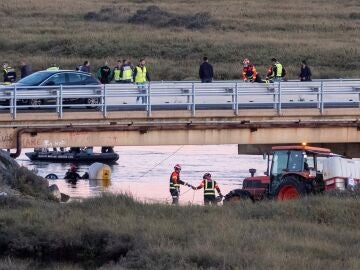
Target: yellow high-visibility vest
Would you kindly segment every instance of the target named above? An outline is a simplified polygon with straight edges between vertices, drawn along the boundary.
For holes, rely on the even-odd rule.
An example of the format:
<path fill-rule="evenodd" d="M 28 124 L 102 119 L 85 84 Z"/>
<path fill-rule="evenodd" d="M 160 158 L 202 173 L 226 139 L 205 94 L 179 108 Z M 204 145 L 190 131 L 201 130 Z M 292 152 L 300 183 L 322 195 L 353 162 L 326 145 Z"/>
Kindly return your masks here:
<path fill-rule="evenodd" d="M 142 83 L 146 82 L 146 73 L 147 71 L 145 66 L 142 68 L 138 66 L 136 66 L 137 74 L 136 72 L 135 83 Z"/>
<path fill-rule="evenodd" d="M 204 191 L 204 195 L 215 195 L 215 181 L 211 180 L 205 180 Z"/>
<path fill-rule="evenodd" d="M 123 69 L 122 78 L 120 79 L 125 80 L 132 80 L 133 76 L 133 72 L 130 66 L 124 66 Z M 146 80 L 146 77 L 145 78 Z"/>
<path fill-rule="evenodd" d="M 282 71 L 283 67 L 282 64 L 278 63 L 275 64 L 275 65 L 277 69 L 277 73 L 274 75 L 277 77 L 281 77 L 282 75 Z"/>
<path fill-rule="evenodd" d="M 115 81 L 119 81 L 120 79 L 120 69 L 115 69 L 114 72 L 114 79 Z"/>

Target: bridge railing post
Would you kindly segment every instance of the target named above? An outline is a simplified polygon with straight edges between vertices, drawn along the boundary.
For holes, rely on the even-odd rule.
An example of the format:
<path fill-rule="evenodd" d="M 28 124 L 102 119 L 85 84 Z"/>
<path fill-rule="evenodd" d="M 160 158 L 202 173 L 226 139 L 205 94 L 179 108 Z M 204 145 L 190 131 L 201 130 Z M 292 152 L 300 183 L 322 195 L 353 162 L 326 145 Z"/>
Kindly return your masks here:
<path fill-rule="evenodd" d="M 151 117 L 152 112 L 151 109 L 151 84 L 149 81 L 147 89 L 147 101 L 146 105 L 147 109 L 147 113 L 148 117 Z"/>
<path fill-rule="evenodd" d="M 317 107 L 320 111 L 321 104 L 321 100 L 320 102 L 321 96 L 320 98 L 321 92 L 321 91 L 320 87 L 316 87 L 314 88 L 315 90 L 313 91 L 316 91 L 316 99 L 317 103 Z"/>
<path fill-rule="evenodd" d="M 277 105 L 278 111 L 277 109 L 279 116 L 281 113 L 282 106 L 281 102 L 282 98 L 282 94 L 281 81 L 279 81 L 278 84 L 278 107 Z"/>
<path fill-rule="evenodd" d="M 61 84 L 59 87 L 59 90 L 56 90 L 56 102 L 55 106 L 56 112 L 57 113 L 59 118 L 60 118 L 60 94 Z"/>
<path fill-rule="evenodd" d="M 13 94 L 13 98 L 11 100 L 10 104 L 12 109 L 12 113 L 13 119 L 16 119 L 17 107 L 16 105 L 17 101 L 16 103 L 17 97 L 17 87 L 15 84 Z"/>
<path fill-rule="evenodd" d="M 239 115 L 239 111 L 238 98 L 239 98 L 238 93 L 238 82 L 236 82 L 235 85 L 235 94 L 234 92 L 235 98 L 235 115 Z"/>
<path fill-rule="evenodd" d="M 323 80 L 321 80 L 320 87 L 320 113 L 323 114 L 324 108 L 324 88 L 323 84 L 324 84 Z"/>
<path fill-rule="evenodd" d="M 277 88 L 276 90 L 274 85 L 272 86 L 271 87 L 269 83 L 266 84 L 268 84 L 267 89 L 268 87 L 268 90 L 273 92 L 272 97 L 273 105 L 273 109 L 277 109 L 276 110 L 278 109 L 278 105 L 277 98 L 278 100 L 277 92 Z"/>
<path fill-rule="evenodd" d="M 196 107 L 195 102 L 196 101 L 195 98 L 195 83 L 192 83 L 192 116 L 195 116 L 196 111 Z"/>
<path fill-rule="evenodd" d="M 188 111 L 192 110 L 191 101 L 192 94 L 189 89 L 184 89 L 184 93 L 187 93 L 186 97 L 187 109 L 188 110 L 190 110 Z"/>
<path fill-rule="evenodd" d="M 100 99 L 101 101 L 99 105 L 100 105 L 100 110 L 103 114 L 104 117 L 105 115 L 105 110 L 104 97 L 103 99 L 106 87 L 106 84 L 104 84 L 103 83 L 102 88 L 100 92 L 101 96 Z"/>
<path fill-rule="evenodd" d="M 60 93 L 58 102 L 57 106 L 58 104 L 59 115 L 61 120 L 63 117 L 63 85 L 60 85 Z"/>
<path fill-rule="evenodd" d="M 104 84 L 104 86 L 101 97 L 101 102 L 103 109 L 103 117 L 106 118 L 107 116 L 107 95 L 106 84 Z"/>
<path fill-rule="evenodd" d="M 236 103 L 235 98 L 236 100 L 235 95 L 235 87 L 231 87 L 233 88 L 229 88 L 225 90 L 231 93 L 231 101 L 232 109 L 235 113 L 235 101 Z"/>

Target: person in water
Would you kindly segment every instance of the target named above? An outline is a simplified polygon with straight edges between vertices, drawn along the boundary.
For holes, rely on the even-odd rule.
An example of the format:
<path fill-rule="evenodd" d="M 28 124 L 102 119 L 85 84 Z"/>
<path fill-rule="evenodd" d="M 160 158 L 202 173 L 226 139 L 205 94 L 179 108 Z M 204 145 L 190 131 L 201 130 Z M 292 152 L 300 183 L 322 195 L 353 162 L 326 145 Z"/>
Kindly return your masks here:
<path fill-rule="evenodd" d="M 72 164 L 66 173 L 64 177 L 64 179 L 71 181 L 76 181 L 80 179 L 88 179 L 88 174 L 87 172 L 82 176 L 79 175 L 77 171 L 78 171 L 78 167 L 76 165 Z"/>

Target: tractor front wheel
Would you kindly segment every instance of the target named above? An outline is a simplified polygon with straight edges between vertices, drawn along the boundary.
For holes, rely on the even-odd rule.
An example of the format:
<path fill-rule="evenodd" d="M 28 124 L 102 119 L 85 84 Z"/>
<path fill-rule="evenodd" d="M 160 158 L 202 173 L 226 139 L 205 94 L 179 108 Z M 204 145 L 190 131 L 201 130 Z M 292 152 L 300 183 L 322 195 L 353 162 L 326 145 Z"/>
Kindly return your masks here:
<path fill-rule="evenodd" d="M 225 196 L 224 200 L 224 204 L 237 202 L 242 201 L 250 201 L 255 202 L 254 198 L 252 196 L 249 192 L 245 190 L 238 189 L 230 192 L 230 193 Z"/>

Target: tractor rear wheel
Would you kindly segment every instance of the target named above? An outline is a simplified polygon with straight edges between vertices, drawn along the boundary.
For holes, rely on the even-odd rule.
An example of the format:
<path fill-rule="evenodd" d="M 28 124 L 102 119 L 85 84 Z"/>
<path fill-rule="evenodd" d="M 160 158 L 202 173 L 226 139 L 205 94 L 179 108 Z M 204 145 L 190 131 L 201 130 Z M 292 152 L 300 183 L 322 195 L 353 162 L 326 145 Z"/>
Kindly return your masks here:
<path fill-rule="evenodd" d="M 279 186 L 276 193 L 275 194 L 275 198 L 280 201 L 296 199 L 303 197 L 306 193 L 306 191 L 305 184 L 297 177 L 293 175 L 285 178 L 283 180 Z"/>

